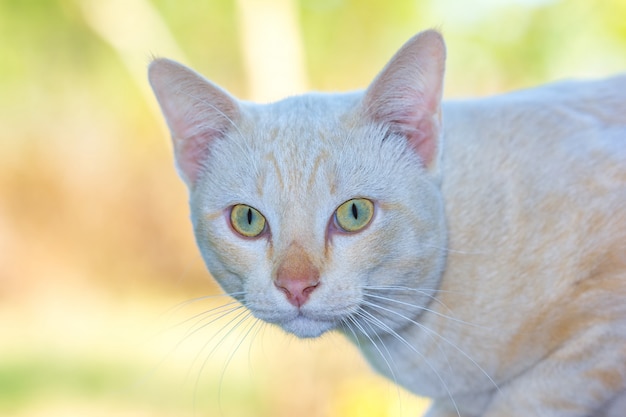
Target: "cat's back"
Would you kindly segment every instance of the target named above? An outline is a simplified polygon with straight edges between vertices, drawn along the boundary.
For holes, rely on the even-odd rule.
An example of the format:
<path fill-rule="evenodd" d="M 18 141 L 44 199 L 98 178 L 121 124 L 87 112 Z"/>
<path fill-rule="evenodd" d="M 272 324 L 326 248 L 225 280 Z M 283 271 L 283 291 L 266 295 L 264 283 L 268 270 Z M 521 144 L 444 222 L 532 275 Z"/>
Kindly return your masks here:
<path fill-rule="evenodd" d="M 605 187 L 623 192 L 626 187 L 626 74 L 598 81 L 568 81 L 483 99 L 444 103 L 444 174 L 450 185 L 473 175 L 504 178 L 508 182 L 525 182 L 539 191 L 544 187 L 555 191 L 570 187 L 580 190 L 602 182 Z M 602 190 L 588 190 L 591 194 Z"/>
<path fill-rule="evenodd" d="M 570 136 L 575 129 L 603 128 L 608 129 L 624 129 L 626 125 L 626 74 L 600 80 L 584 81 L 563 81 L 539 87 L 480 99 L 452 101 L 444 103 L 444 114 L 446 130 L 453 140 L 456 129 L 465 129 L 467 137 L 477 141 L 486 134 L 496 135 L 490 139 L 503 140 L 532 132 L 537 136 L 550 135 L 557 141 L 563 136 Z M 472 127 L 471 131 L 466 130 L 468 126 Z"/>
<path fill-rule="evenodd" d="M 530 280 L 534 283 L 530 298 L 541 299 L 548 293 L 558 298 L 559 288 L 568 288 L 571 282 L 600 274 L 620 278 L 619 293 L 626 296 L 626 74 L 600 81 L 564 82 L 490 98 L 445 103 L 444 111 L 443 191 L 449 224 L 450 246 L 455 250 L 490 254 L 472 275 L 487 271 L 494 277 L 509 276 L 511 288 L 517 288 L 517 281 Z M 451 253 L 449 268 L 466 267 L 465 257 Z M 520 271 L 513 275 L 509 271 Z"/>

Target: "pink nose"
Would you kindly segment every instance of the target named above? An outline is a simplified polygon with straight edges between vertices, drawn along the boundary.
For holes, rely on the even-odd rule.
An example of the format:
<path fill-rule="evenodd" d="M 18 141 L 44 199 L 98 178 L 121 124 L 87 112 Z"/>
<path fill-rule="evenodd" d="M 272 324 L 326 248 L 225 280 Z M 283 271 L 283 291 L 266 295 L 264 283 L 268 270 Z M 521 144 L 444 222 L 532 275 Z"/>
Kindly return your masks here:
<path fill-rule="evenodd" d="M 299 277 L 278 277 L 275 281 L 276 287 L 285 293 L 288 301 L 293 305 L 299 308 L 307 302 L 311 293 L 316 289 L 319 284 L 319 277 L 314 277 L 305 278 Z"/>
<path fill-rule="evenodd" d="M 304 249 L 298 245 L 292 245 L 288 250 L 277 269 L 274 281 L 274 285 L 285 294 L 289 303 L 299 308 L 307 302 L 311 294 L 318 286 L 320 282 L 320 276 L 318 268 L 312 262 Z"/>

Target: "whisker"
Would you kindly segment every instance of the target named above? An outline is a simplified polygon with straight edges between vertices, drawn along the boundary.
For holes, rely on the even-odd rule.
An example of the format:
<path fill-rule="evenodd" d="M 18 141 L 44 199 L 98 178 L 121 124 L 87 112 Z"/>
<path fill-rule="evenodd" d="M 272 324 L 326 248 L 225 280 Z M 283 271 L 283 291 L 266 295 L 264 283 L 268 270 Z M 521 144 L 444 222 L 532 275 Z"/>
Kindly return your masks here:
<path fill-rule="evenodd" d="M 203 345 L 194 358 L 187 374 L 186 378 L 188 377 L 198 360 L 201 354 L 214 339 L 224 331 L 231 326 L 232 323 L 236 322 L 236 324 L 228 330 L 210 352 L 208 356 L 210 357 L 221 344 L 228 335 L 246 318 L 252 314 L 242 306 L 230 312 L 231 313 L 238 310 L 242 310 L 221 327 L 218 331 L 212 334 Z M 194 331 L 194 333 L 207 326 L 217 320 L 217 319 L 214 319 Z M 225 317 L 221 315 L 218 319 Z M 200 369 L 201 372 L 205 364 Z"/>
<path fill-rule="evenodd" d="M 343 327 L 349 330 L 350 332 L 353 336 L 359 350 L 362 350 L 360 341 L 356 333 L 353 328 L 349 323 L 349 319 L 351 319 L 351 315 L 346 318 L 341 318 L 340 322 L 342 326 Z"/>
<path fill-rule="evenodd" d="M 385 363 L 391 374 L 394 382 L 397 387 L 398 381 L 396 375 L 394 371 L 395 366 L 392 366 L 388 359 L 376 343 L 368 333 L 358 321 L 352 316 L 348 316 L 347 319 L 365 336 L 376 350 Z M 387 350 L 387 354 L 390 355 L 387 349 L 385 345 L 380 338 L 380 336 L 377 336 L 379 340 L 383 346 Z M 369 324 L 367 318 L 363 316 L 361 316 L 365 322 Z M 393 361 L 391 355 L 389 358 Z M 360 315 L 360 311 L 358 314 Z"/>
<path fill-rule="evenodd" d="M 231 323 L 236 322 L 220 339 L 206 356 L 197 370 L 193 393 L 194 411 L 195 414 L 197 396 L 200 380 L 209 359 L 213 354 L 232 333 L 236 329 L 244 323 L 252 314 L 246 309 L 238 314 L 227 323 L 218 331 L 211 336 L 204 344 L 194 359 L 186 377 L 188 377 L 190 372 L 194 367 L 194 365 L 198 360 L 201 354 L 213 340 L 213 339 L 225 329 L 231 325 Z M 220 386 L 221 384 L 221 378 L 220 380 Z"/>
<path fill-rule="evenodd" d="M 490 254 L 486 252 L 474 251 L 467 251 L 451 249 L 446 247 L 441 247 L 433 245 L 422 244 L 422 246 L 441 250 L 442 251 L 459 254 L 468 255 L 487 255 Z"/>
<path fill-rule="evenodd" d="M 231 314 L 239 310 L 245 310 L 244 306 L 237 303 L 229 303 L 229 305 L 236 304 L 234 307 L 230 307 L 227 311 L 214 311 L 219 310 L 227 306 L 219 307 L 197 315 L 193 317 L 205 315 L 205 316 L 196 321 L 187 331 L 183 336 L 182 341 L 186 340 L 194 334 L 198 332 L 230 314 Z M 212 318 L 209 320 L 207 319 Z M 189 321 L 190 319 L 186 320 Z"/>
<path fill-rule="evenodd" d="M 245 340 L 250 334 L 255 327 L 259 328 L 261 327 L 257 327 L 259 320 L 255 318 L 252 323 L 241 337 L 238 343 L 235 345 L 224 364 L 220 377 L 218 385 L 218 398 L 220 411 L 223 416 L 223 413 L 221 407 L 222 387 L 225 374 L 228 367 L 237 352 Z M 241 321 L 246 320 L 252 316 L 252 314 L 250 314 Z M 250 342 L 250 347 L 248 353 L 249 355 L 252 344 Z M 205 363 L 209 358 L 208 356 L 205 360 Z"/>
<path fill-rule="evenodd" d="M 387 354 L 387 356 L 385 357 L 375 344 L 374 344 L 387 366 L 391 373 L 399 403 L 401 403 L 401 398 L 400 385 L 396 376 L 394 369 L 398 369 L 393 356 L 379 334 L 374 328 L 374 323 L 363 313 L 367 313 L 363 309 L 359 309 L 356 314 L 365 322 L 372 331 L 380 343 Z M 368 339 L 373 343 L 374 343 L 372 338 L 368 336 Z M 389 361 L 385 358 L 389 357 Z"/>
<path fill-rule="evenodd" d="M 459 294 L 466 294 L 462 291 L 452 290 L 444 290 L 437 288 L 414 288 L 405 286 L 395 285 L 381 285 L 383 286 L 368 285 L 367 288 L 372 289 L 395 290 L 410 291 L 423 293 L 422 292 L 444 293 Z"/>
<path fill-rule="evenodd" d="M 395 338 L 423 359 L 425 364 L 430 368 L 439 380 L 446 391 L 457 413 L 458 417 L 461 417 L 460 412 L 452 394 L 447 384 L 441 375 L 424 355 L 424 354 L 420 352 L 404 338 L 374 315 L 363 309 L 360 310 L 366 316 L 368 321 Z"/>
<path fill-rule="evenodd" d="M 253 319 L 251 325 L 247 329 L 238 342 L 234 347 L 229 355 L 229 356 L 224 365 L 220 379 L 220 387 L 224 376 L 226 369 L 233 358 L 235 354 L 241 346 L 247 337 L 249 336 L 253 329 L 257 328 L 258 331 L 258 326 L 259 320 L 255 318 Z M 245 320 L 249 319 L 252 315 L 250 314 L 241 321 L 244 326 Z"/>
<path fill-rule="evenodd" d="M 234 298 L 239 295 L 245 295 L 244 291 L 239 292 L 231 293 L 224 293 L 207 295 L 201 296 L 180 302 L 161 313 L 160 318 L 176 313 L 183 308 L 191 304 L 201 301 L 218 298 L 225 297 L 229 297 Z"/>
<path fill-rule="evenodd" d="M 383 341 L 378 333 L 374 328 L 372 323 L 368 320 L 366 315 L 362 314 L 365 312 L 362 310 L 358 310 L 360 311 L 356 314 L 361 317 L 368 326 L 378 340 L 381 344 L 387 355 L 394 369 L 397 369 L 393 356 Z M 395 379 L 395 374 L 394 376 L 394 381 L 397 385 L 397 381 Z"/>
<path fill-rule="evenodd" d="M 169 331 L 181 326 L 195 319 L 201 318 L 197 322 L 190 326 L 190 328 L 185 336 L 192 330 L 195 326 L 208 318 L 212 317 L 219 314 L 227 314 L 226 312 L 220 311 L 228 308 L 234 311 L 235 310 L 244 307 L 237 301 L 233 301 L 228 303 L 197 313 L 192 316 L 185 319 L 164 329 L 163 332 Z"/>
<path fill-rule="evenodd" d="M 460 291 L 444 290 L 436 289 L 414 288 L 402 286 L 367 286 L 363 289 L 370 290 L 391 291 L 395 291 L 416 292 L 425 296 L 429 298 L 443 307 L 453 314 L 455 312 L 438 298 L 430 293 L 442 293 L 461 294 L 465 294 Z"/>
<path fill-rule="evenodd" d="M 146 380 L 152 375 L 154 375 L 173 354 L 194 334 L 210 324 L 227 316 L 245 307 L 240 305 L 232 307 L 231 305 L 236 303 L 228 303 L 228 304 L 214 308 L 198 314 L 190 318 L 159 332 L 160 335 L 167 331 L 180 326 L 196 317 L 207 314 L 211 317 L 219 314 L 219 316 L 214 318 L 202 326 L 195 329 L 191 328 L 185 334 L 176 344 L 163 354 L 162 358 L 149 370 L 145 374 L 141 379 Z M 209 297 L 199 297 L 191 302 L 207 298 Z M 231 307 L 225 310 L 229 305 Z M 142 383 L 139 380 L 138 383 Z"/>
<path fill-rule="evenodd" d="M 366 297 L 374 298 L 386 301 L 405 306 L 422 310 L 433 314 L 451 321 L 462 324 L 487 330 L 490 330 L 482 326 L 453 317 L 436 311 L 429 308 L 405 302 L 391 298 L 373 294 L 371 293 L 365 293 Z"/>
<path fill-rule="evenodd" d="M 479 369 L 482 374 L 489 380 L 498 392 L 501 392 L 499 385 L 495 382 L 491 376 L 486 372 L 482 366 L 481 366 L 462 349 L 445 337 L 434 331 L 430 329 L 424 325 L 394 310 L 386 308 L 382 306 L 372 303 L 368 303 L 368 305 L 385 311 L 395 315 L 417 326 L 428 333 L 433 335 L 437 337 L 455 349 L 460 353 L 467 359 L 475 366 Z"/>

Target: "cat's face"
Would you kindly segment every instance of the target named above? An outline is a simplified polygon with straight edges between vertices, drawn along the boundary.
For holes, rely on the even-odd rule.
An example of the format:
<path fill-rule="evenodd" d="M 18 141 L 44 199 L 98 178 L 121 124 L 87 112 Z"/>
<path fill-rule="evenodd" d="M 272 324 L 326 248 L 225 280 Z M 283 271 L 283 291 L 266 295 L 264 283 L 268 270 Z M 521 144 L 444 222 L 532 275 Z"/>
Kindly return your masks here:
<path fill-rule="evenodd" d="M 397 95 L 398 84 L 405 79 L 406 55 L 433 55 L 433 48 L 410 46 L 410 51 L 400 52 L 387 68 L 365 93 L 338 95 L 315 94 L 292 98 L 268 106 L 240 102 L 185 68 L 169 61 L 156 61 L 151 68 L 151 81 L 173 134 L 179 168 L 190 189 L 192 217 L 196 238 L 209 270 L 226 292 L 241 301 L 255 316 L 302 337 L 314 337 L 336 327 L 350 333 L 384 333 L 407 324 L 407 317 L 414 319 L 429 302 L 441 274 L 445 253 L 445 228 L 436 172 L 438 145 L 438 115 L 441 81 L 424 79 L 414 89 L 403 87 Z M 442 63 L 432 70 L 442 72 Z M 424 67 L 424 56 L 416 60 Z M 417 108 L 398 108 L 412 104 Z"/>
<path fill-rule="evenodd" d="M 339 325 L 352 314 L 359 313 L 366 303 L 385 304 L 367 295 L 387 293 L 377 288 L 389 287 L 433 289 L 444 246 L 440 204 L 437 189 L 424 170 L 419 158 L 402 137 L 394 135 L 385 136 L 385 131 L 360 119 L 356 111 L 357 100 L 332 96 L 314 96 L 292 99 L 269 106 L 244 106 L 236 127 L 213 145 L 205 170 L 192 191 L 192 214 L 197 241 L 210 270 L 225 290 L 244 303 L 256 317 L 277 324 L 299 336 L 316 336 Z M 394 298 L 404 293 L 397 289 L 392 291 Z M 347 105 L 348 111 L 336 104 L 338 100 Z"/>

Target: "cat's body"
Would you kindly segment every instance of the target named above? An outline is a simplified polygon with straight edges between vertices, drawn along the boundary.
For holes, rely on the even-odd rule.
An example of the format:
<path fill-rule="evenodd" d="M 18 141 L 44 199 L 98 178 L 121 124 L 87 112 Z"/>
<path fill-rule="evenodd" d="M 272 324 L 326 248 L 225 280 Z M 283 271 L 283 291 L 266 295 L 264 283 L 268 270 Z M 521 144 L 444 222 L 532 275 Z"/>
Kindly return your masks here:
<path fill-rule="evenodd" d="M 425 32 L 409 42 L 364 93 L 307 95 L 264 106 L 240 102 L 176 63 L 159 59 L 151 65 L 150 78 L 173 135 L 178 166 L 190 189 L 192 214 L 197 240 L 210 271 L 226 291 L 244 303 L 257 316 L 301 337 L 313 337 L 336 328 L 353 340 L 377 370 L 415 393 L 436 399 L 429 416 L 495 417 L 500 416 L 592 417 L 626 415 L 626 76 L 596 82 L 560 84 L 482 100 L 451 102 L 440 107 L 444 56 L 443 43 L 436 32 Z"/>
<path fill-rule="evenodd" d="M 443 378 L 452 393 L 465 392 L 470 395 L 463 399 L 454 394 L 460 409 L 464 401 L 475 402 L 477 408 L 468 416 L 590 416 L 598 405 L 624 389 L 626 374 L 626 76 L 605 81 L 582 83 L 565 83 L 488 99 L 443 104 L 444 138 L 442 193 L 446 210 L 449 253 L 437 300 L 429 306 L 440 314 L 476 325 L 455 322 L 433 313 L 422 317 L 419 322 L 432 331 L 403 334 L 414 346 L 418 346 L 431 364 L 421 364 L 421 371 L 411 371 L 411 360 L 397 364 L 404 371 L 395 377 L 417 392 L 446 399 L 447 394 L 438 377 Z M 614 416 L 626 416 L 626 403 L 616 407 Z M 398 340 L 385 343 L 409 354 Z M 447 404 L 449 415 L 456 415 L 453 405 Z M 430 367 L 435 363 L 440 376 L 435 375 Z M 486 374 L 496 381 L 500 395 Z"/>

